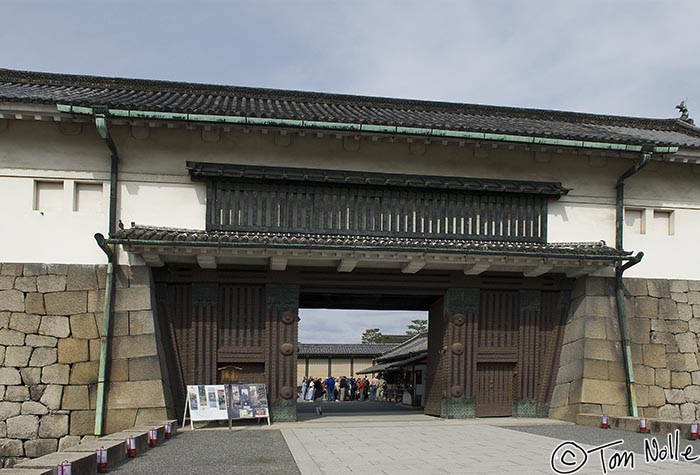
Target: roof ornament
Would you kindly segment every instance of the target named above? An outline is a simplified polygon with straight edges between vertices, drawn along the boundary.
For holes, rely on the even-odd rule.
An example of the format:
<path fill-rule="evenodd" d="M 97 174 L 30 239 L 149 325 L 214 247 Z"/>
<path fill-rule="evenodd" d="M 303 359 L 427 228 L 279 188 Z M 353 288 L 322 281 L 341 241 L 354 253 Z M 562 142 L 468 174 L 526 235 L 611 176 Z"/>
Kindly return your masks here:
<path fill-rule="evenodd" d="M 688 109 L 686 105 L 686 100 L 682 100 L 679 104 L 674 107 L 679 110 L 681 114 L 680 119 L 683 122 L 685 122 L 692 125 L 694 123 L 693 119 L 689 118 L 689 113 Z"/>

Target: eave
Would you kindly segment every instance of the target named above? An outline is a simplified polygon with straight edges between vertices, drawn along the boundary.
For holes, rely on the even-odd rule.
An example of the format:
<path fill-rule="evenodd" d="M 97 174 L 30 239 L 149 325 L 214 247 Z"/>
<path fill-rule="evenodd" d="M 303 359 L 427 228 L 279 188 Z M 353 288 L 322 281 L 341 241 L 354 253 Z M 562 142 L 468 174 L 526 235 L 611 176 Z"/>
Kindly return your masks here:
<path fill-rule="evenodd" d="M 260 233 L 208 233 L 204 231 L 141 227 L 121 231 L 106 241 L 110 244 L 122 245 L 125 251 L 141 256 L 146 264 L 157 267 L 170 263 L 196 264 L 203 268 L 216 268 L 222 265 L 250 265 L 265 266 L 274 271 L 283 271 L 290 267 L 302 266 L 333 267 L 339 272 L 351 272 L 359 268 L 378 269 L 394 269 L 407 275 L 426 270 L 440 270 L 461 271 L 466 275 L 477 275 L 487 271 L 519 272 L 528 277 L 535 277 L 548 273 L 562 273 L 572 277 L 593 273 L 630 258 L 629 253 L 616 251 L 599 243 L 542 244 L 532 243 L 387 238 L 352 236 L 337 236 Z"/>

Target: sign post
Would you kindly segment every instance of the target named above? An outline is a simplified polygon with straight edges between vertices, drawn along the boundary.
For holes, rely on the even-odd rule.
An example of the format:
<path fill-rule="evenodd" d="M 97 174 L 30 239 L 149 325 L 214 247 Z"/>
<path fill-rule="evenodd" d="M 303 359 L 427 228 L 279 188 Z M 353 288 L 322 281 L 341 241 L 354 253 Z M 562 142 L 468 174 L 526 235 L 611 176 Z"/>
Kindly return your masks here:
<path fill-rule="evenodd" d="M 270 420 L 267 393 L 265 384 L 231 384 L 231 411 L 232 419 L 267 419 L 268 425 L 270 425 Z"/>
<path fill-rule="evenodd" d="M 225 420 L 229 418 L 226 385 L 221 384 L 219 385 L 187 385 L 187 397 L 183 419 L 183 427 L 189 413 L 189 417 L 192 430 L 194 430 L 194 421 L 208 421 Z"/>
<path fill-rule="evenodd" d="M 218 385 L 187 385 L 187 398 L 185 405 L 182 426 L 189 417 L 192 430 L 194 430 L 194 421 L 204 421 L 229 420 L 229 427 L 231 428 L 233 420 L 244 419 L 267 419 L 267 424 L 271 425 L 268 402 L 268 397 L 265 384 L 222 384 Z"/>

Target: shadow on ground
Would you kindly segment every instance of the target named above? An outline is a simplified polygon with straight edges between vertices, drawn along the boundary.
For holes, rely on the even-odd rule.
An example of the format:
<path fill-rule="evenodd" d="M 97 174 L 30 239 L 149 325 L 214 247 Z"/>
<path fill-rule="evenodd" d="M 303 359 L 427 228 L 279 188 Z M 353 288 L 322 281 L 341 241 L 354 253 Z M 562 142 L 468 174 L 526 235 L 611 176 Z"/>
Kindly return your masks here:
<path fill-rule="evenodd" d="M 110 470 L 110 473 L 141 475 L 149 475 L 165 473 L 169 475 L 202 475 L 232 473 L 286 475 L 300 473 L 283 437 L 279 430 L 239 430 L 200 430 L 182 432 L 172 439 Z"/>
<path fill-rule="evenodd" d="M 420 408 L 406 407 L 394 402 L 368 401 L 355 401 L 339 402 L 335 401 L 329 402 L 325 400 L 322 404 L 323 415 L 346 415 L 361 414 L 365 415 L 373 413 L 394 413 L 417 414 L 422 414 L 424 411 Z M 313 402 L 300 401 L 297 404 L 297 415 L 316 414 Z"/>

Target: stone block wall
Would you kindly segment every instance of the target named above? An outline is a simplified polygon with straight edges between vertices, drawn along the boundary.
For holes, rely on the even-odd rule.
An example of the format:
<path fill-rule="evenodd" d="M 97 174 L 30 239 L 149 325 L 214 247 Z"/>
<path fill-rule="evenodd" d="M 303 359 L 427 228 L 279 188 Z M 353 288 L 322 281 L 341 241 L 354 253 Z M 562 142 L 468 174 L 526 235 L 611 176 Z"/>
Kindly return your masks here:
<path fill-rule="evenodd" d="M 698 350 L 700 342 L 700 281 L 641 279 L 624 279 L 627 323 L 630 338 L 637 402 L 640 416 L 645 417 L 691 421 L 700 418 L 700 368 L 698 360 Z M 573 299 L 565 332 L 557 381 L 552 400 L 550 417 L 574 421 L 578 413 L 606 414 L 620 416 L 628 415 L 628 407 L 623 356 L 615 299 L 614 279 L 588 277 L 577 281 L 572 295 Z"/>
<path fill-rule="evenodd" d="M 156 303 L 150 269 L 144 266 L 120 266 L 116 272 L 116 276 L 110 350 L 109 386 L 106 397 L 105 433 L 111 433 L 152 420 L 162 420 L 174 417 L 174 412 L 165 359 L 155 313 Z"/>
<path fill-rule="evenodd" d="M 96 387 L 98 373 L 106 270 L 106 266 L 51 264 L 7 264 L 0 264 L 0 466 L 11 466 L 21 459 L 36 457 L 79 443 L 82 438 L 94 435 Z M 108 386 L 107 400 L 106 429 L 120 430 L 145 419 L 164 418 L 168 415 L 150 293 L 150 275 L 147 268 L 119 268 L 112 333 L 110 377 L 115 381 Z"/>

